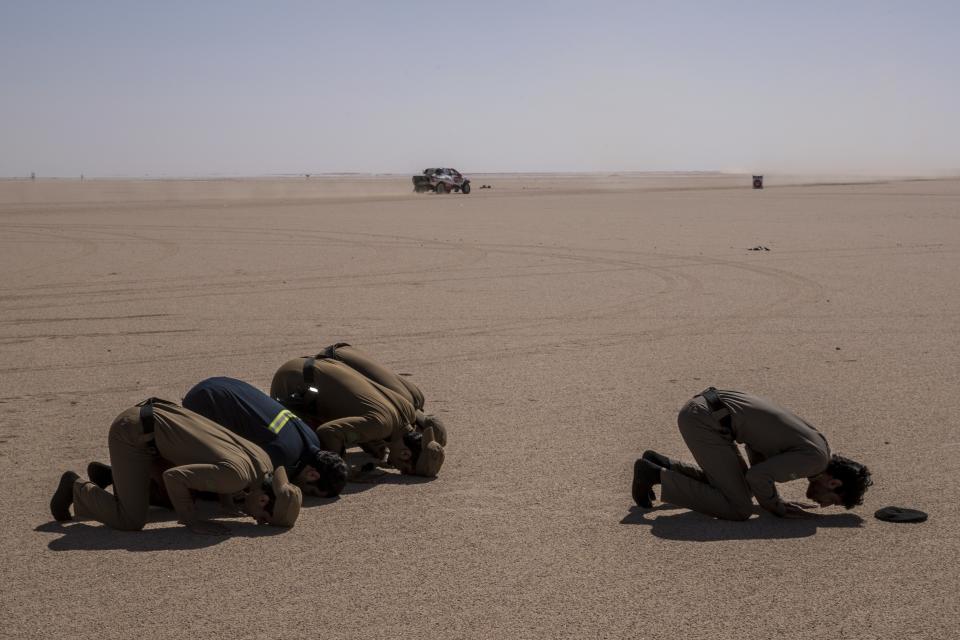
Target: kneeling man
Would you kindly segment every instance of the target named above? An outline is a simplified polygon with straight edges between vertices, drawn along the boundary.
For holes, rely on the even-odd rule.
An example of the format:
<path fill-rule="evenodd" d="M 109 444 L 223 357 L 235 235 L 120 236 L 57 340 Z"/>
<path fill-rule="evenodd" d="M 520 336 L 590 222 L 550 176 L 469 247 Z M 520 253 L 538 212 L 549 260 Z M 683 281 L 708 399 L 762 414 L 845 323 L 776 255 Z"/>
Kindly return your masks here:
<path fill-rule="evenodd" d="M 438 441 L 431 426 L 421 432 L 415 429 L 416 415 L 414 406 L 402 395 L 369 379 L 343 362 L 325 357 L 302 357 L 288 361 L 275 373 L 271 386 L 271 395 L 316 429 L 322 448 L 343 455 L 348 448 L 362 446 L 381 463 L 386 456 L 386 462 L 403 473 L 429 477 L 436 476 L 444 460 L 444 450 Z"/>
<path fill-rule="evenodd" d="M 50 503 L 51 513 L 57 521 L 71 520 L 71 504 L 77 516 L 93 519 L 119 530 L 141 530 L 147 521 L 152 479 L 162 482 L 180 522 L 196 533 L 223 534 L 230 530 L 221 524 L 200 520 L 195 510 L 193 492 L 210 492 L 230 497 L 239 509 L 262 523 L 292 528 L 299 514 L 302 498 L 300 489 L 289 483 L 283 467 L 276 468 L 262 448 L 204 417 L 168 401 L 151 398 L 120 414 L 111 426 L 108 439 L 114 492 L 110 493 L 93 482 L 83 480 L 73 471 L 65 472 Z"/>
<path fill-rule="evenodd" d="M 399 374 L 377 361 L 366 352 L 345 342 L 340 342 L 327 347 L 314 357 L 336 360 L 344 363 L 370 380 L 399 394 L 412 404 L 415 410 L 415 421 L 413 426 L 420 432 L 432 426 L 438 443 L 443 447 L 447 447 L 447 433 L 445 425 L 436 415 L 424 413 L 425 397 L 420 388 L 406 377 Z"/>
<path fill-rule="evenodd" d="M 655 498 L 653 487 L 661 483 L 663 501 L 726 520 L 746 520 L 752 515 L 754 496 L 761 507 L 779 517 L 805 517 L 812 505 L 783 501 L 774 484 L 804 478 L 809 482 L 806 496 L 823 507 L 841 504 L 849 509 L 862 503 L 864 493 L 873 482 L 866 466 L 831 452 L 825 437 L 803 419 L 765 399 L 738 391 L 718 390 L 711 387 L 690 400 L 679 412 L 678 425 L 682 436 L 699 467 L 674 460 L 648 449 L 635 463 L 632 490 L 634 500 L 639 506 L 649 508 Z M 736 443 L 744 444 L 750 463 L 749 468 L 742 457 Z"/>

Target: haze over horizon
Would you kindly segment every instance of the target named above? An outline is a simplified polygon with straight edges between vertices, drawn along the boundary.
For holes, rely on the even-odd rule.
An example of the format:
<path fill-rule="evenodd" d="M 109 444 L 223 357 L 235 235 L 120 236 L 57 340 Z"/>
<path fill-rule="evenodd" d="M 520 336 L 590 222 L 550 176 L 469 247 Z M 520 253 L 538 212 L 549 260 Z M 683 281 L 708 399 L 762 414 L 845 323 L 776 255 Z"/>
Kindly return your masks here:
<path fill-rule="evenodd" d="M 5 89 L 0 106 L 0 176 L 224 176 L 317 173 L 411 173 L 428 166 L 454 166 L 470 172 L 709 171 L 825 174 L 924 175 L 960 173 L 960 85 L 956 78 L 960 5 L 949 2 L 811 2 L 800 4 L 625 2 L 518 4 L 495 1 L 481 6 L 379 2 L 191 3 L 41 2 L 0 7 L 0 79 Z"/>

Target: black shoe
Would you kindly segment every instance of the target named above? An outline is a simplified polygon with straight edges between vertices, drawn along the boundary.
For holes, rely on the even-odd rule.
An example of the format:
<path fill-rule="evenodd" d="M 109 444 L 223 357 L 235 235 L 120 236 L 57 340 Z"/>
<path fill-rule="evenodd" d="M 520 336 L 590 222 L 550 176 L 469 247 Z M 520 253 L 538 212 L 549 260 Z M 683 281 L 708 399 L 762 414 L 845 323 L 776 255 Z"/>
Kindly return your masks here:
<path fill-rule="evenodd" d="M 644 471 L 644 459 L 637 459 L 634 465 L 634 469 L 632 485 L 632 496 L 636 504 L 643 508 L 652 508 L 652 503 L 655 497 L 651 484 L 647 482 Z"/>
<path fill-rule="evenodd" d="M 95 461 L 90 463 L 87 468 L 87 473 L 89 480 L 102 489 L 105 489 L 113 483 L 112 468 L 108 465 Z"/>
<path fill-rule="evenodd" d="M 51 512 L 54 518 L 59 522 L 71 520 L 70 507 L 73 502 L 73 489 L 75 481 L 79 479 L 79 475 L 71 471 L 66 471 L 61 477 L 57 488 L 51 500 L 50 505 Z"/>
<path fill-rule="evenodd" d="M 663 455 L 651 450 L 647 450 L 642 454 L 642 459 L 650 461 L 658 466 L 669 470 L 671 467 L 670 459 Z"/>

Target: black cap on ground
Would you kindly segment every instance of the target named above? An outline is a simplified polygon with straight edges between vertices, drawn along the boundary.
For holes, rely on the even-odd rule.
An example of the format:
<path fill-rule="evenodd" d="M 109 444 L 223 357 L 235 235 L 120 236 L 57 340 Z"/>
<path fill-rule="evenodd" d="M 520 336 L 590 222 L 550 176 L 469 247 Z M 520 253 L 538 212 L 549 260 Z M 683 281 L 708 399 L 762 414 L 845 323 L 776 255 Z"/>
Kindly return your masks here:
<path fill-rule="evenodd" d="M 57 488 L 51 500 L 50 505 L 51 512 L 56 521 L 68 521 L 72 519 L 70 512 L 70 507 L 73 502 L 73 489 L 75 481 L 79 479 L 79 475 L 72 471 L 66 471 L 61 477 Z"/>
<path fill-rule="evenodd" d="M 900 522 L 917 523 L 926 521 L 929 515 L 922 511 L 902 507 L 890 506 L 877 510 L 874 515 L 878 519 L 890 522 Z"/>

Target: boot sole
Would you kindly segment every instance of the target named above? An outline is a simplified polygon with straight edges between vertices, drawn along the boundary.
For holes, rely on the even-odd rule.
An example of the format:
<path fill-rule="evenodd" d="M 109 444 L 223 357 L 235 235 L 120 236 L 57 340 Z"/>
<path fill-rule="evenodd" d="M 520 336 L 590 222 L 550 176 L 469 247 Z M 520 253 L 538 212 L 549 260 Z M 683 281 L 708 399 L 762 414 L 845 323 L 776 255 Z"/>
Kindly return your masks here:
<path fill-rule="evenodd" d="M 654 491 L 643 483 L 642 478 L 641 466 L 644 460 L 638 458 L 634 465 L 632 488 L 632 496 L 636 504 L 643 508 L 652 508 L 652 500 L 651 495 Z"/>
<path fill-rule="evenodd" d="M 73 485 L 79 476 L 66 471 L 61 477 L 57 488 L 50 502 L 50 511 L 56 521 L 61 522 L 72 520 L 69 509 L 73 502 Z"/>

